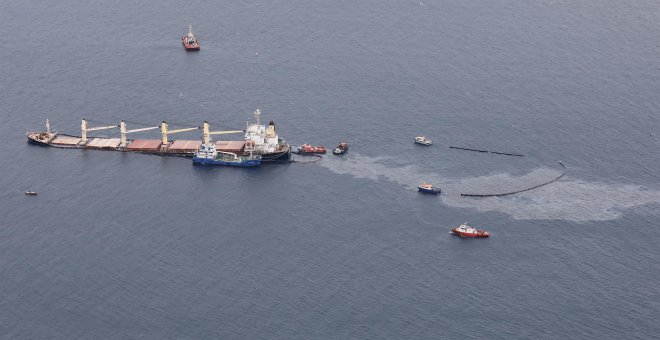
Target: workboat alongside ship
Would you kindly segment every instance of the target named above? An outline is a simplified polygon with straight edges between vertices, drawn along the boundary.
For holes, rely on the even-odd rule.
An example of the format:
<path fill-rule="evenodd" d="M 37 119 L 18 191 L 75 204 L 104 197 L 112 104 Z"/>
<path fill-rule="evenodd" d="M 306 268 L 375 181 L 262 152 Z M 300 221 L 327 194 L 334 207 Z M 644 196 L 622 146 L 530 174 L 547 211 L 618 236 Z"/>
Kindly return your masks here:
<path fill-rule="evenodd" d="M 210 143 L 208 144 L 202 144 L 197 152 L 192 159 L 194 164 L 209 165 L 234 166 L 237 167 L 255 167 L 261 165 L 261 156 L 256 155 L 240 156 L 234 153 L 226 152 L 218 152 L 215 144 Z"/>
<path fill-rule="evenodd" d="M 223 140 L 212 142 L 217 152 L 234 154 L 238 157 L 251 156 L 260 156 L 262 162 L 289 162 L 291 157 L 291 147 L 281 138 L 276 134 L 274 122 L 271 121 L 267 127 L 259 123 L 260 109 L 254 112 L 257 119 L 256 123 L 247 123 L 246 130 L 211 131 L 208 122 L 204 122 L 201 127 L 193 127 L 171 130 L 165 121 L 158 126 L 128 130 L 124 121 L 117 125 L 93 127 L 88 127 L 88 122 L 83 118 L 81 125 L 81 136 L 75 136 L 51 131 L 49 120 L 46 120 L 46 131 L 32 132 L 27 133 L 28 142 L 38 145 L 62 148 L 69 148 L 107 150 L 188 157 L 194 157 L 199 150 L 201 145 L 211 145 L 211 135 L 244 133 L 244 140 L 227 141 Z M 160 129 L 162 137 L 160 140 L 154 139 L 127 139 L 128 134 L 156 129 Z M 177 133 L 188 132 L 202 130 L 202 140 L 170 140 L 169 135 Z M 120 128 L 120 138 L 97 137 L 87 137 L 89 132 L 111 129 Z"/>

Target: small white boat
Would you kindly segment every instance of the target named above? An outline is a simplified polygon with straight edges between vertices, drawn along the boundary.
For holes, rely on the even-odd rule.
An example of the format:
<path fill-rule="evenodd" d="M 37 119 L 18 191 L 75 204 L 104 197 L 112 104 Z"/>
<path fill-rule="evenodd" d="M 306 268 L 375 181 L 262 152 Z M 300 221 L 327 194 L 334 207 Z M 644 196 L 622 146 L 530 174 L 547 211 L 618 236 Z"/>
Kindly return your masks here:
<path fill-rule="evenodd" d="M 25 191 L 25 195 L 28 196 L 34 196 L 38 195 L 38 193 L 34 191 Z"/>
<path fill-rule="evenodd" d="M 431 140 L 424 136 L 418 136 L 414 138 L 415 143 L 427 146 L 432 145 L 432 140 Z"/>

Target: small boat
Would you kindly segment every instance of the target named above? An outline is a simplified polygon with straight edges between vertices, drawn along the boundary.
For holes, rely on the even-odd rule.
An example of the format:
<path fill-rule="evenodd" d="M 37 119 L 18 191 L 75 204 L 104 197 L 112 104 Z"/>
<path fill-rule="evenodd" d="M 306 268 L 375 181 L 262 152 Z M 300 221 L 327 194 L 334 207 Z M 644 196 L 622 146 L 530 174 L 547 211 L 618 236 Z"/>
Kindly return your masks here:
<path fill-rule="evenodd" d="M 432 194 L 437 195 L 441 193 L 441 189 L 433 186 L 432 184 L 428 183 L 422 183 L 424 184 L 420 184 L 418 187 L 419 192 Z"/>
<path fill-rule="evenodd" d="M 348 150 L 348 145 L 346 142 L 342 142 L 333 150 L 333 154 L 338 155 L 345 154 Z"/>
<path fill-rule="evenodd" d="M 183 37 L 182 38 L 182 42 L 186 51 L 199 51 L 201 46 L 200 46 L 199 42 L 196 38 L 192 32 L 192 29 L 190 25 L 189 27 L 189 32 Z"/>
<path fill-rule="evenodd" d="M 38 194 L 37 192 L 33 191 L 25 191 L 25 195 L 28 196 L 37 196 Z"/>
<path fill-rule="evenodd" d="M 303 144 L 299 146 L 298 151 L 299 154 L 325 154 L 326 152 L 326 147 L 324 146 L 314 146 L 306 144 Z"/>
<path fill-rule="evenodd" d="M 414 142 L 418 144 L 428 146 L 432 145 L 432 140 L 431 140 L 424 136 L 418 136 L 414 138 Z"/>
<path fill-rule="evenodd" d="M 489 237 L 489 232 L 482 230 L 477 230 L 476 228 L 472 227 L 466 223 L 462 223 L 459 227 L 452 228 L 451 231 L 452 234 L 462 237 L 474 237 L 478 238 Z"/>
<path fill-rule="evenodd" d="M 207 145 L 203 144 L 201 145 L 193 158 L 193 164 L 210 165 L 232 166 L 237 167 L 255 167 L 261 165 L 261 156 L 257 155 L 251 155 L 239 156 L 234 153 L 217 151 L 215 144 L 210 143 Z"/>

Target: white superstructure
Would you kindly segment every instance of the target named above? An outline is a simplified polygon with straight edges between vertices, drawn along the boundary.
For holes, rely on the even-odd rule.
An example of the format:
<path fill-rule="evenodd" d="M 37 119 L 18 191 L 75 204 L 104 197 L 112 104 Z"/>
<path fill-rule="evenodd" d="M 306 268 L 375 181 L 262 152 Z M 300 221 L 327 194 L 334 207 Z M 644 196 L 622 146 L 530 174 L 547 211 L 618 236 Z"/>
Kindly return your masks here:
<path fill-rule="evenodd" d="M 197 42 L 195 37 L 192 32 L 192 27 L 190 24 L 189 28 L 189 32 L 187 34 L 187 41 L 189 44 L 193 44 Z"/>
<path fill-rule="evenodd" d="M 246 143 L 245 150 L 254 152 L 256 154 L 268 154 L 282 151 L 281 145 L 284 141 L 280 140 L 275 130 L 275 124 L 271 121 L 268 126 L 260 125 L 260 111 L 258 108 L 254 113 L 257 123 L 253 124 L 248 123 L 245 132 L 245 139 Z"/>
<path fill-rule="evenodd" d="M 477 229 L 467 224 L 467 222 L 466 222 L 462 224 L 457 228 L 457 231 L 464 233 L 476 234 L 478 232 Z"/>
<path fill-rule="evenodd" d="M 215 146 L 216 145 L 211 143 L 207 144 L 202 143 L 199 148 L 194 157 L 198 158 L 209 159 L 215 159 L 218 153 Z"/>

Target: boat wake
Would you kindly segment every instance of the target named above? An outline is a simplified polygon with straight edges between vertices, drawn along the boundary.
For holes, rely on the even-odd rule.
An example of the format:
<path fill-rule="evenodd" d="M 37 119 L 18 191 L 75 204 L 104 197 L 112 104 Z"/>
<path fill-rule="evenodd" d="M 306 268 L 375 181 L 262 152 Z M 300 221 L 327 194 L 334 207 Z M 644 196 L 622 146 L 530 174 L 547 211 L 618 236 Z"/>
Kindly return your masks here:
<path fill-rule="evenodd" d="M 318 163 L 333 172 L 376 181 L 387 181 L 399 184 L 411 190 L 411 194 L 416 194 L 416 186 L 420 183 L 426 181 L 439 184 L 443 191 L 442 203 L 450 206 L 505 213 L 516 219 L 525 220 L 535 219 L 540 220 L 598 221 L 617 219 L 628 210 L 649 205 L 660 205 L 660 190 L 649 189 L 636 185 L 616 184 L 585 181 L 566 177 L 549 185 L 510 196 L 481 198 L 461 197 L 461 192 L 501 192 L 518 188 L 522 189 L 558 176 L 562 173 L 561 169 L 541 167 L 521 176 L 516 176 L 506 173 L 475 177 L 459 178 L 448 178 L 432 172 L 426 172 L 414 165 L 399 167 L 391 167 L 384 164 L 390 157 L 368 157 L 351 152 L 350 156 L 342 159 L 329 157 Z"/>

